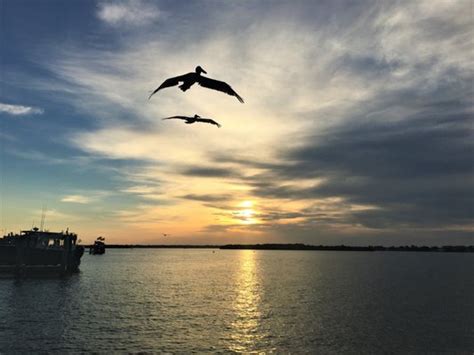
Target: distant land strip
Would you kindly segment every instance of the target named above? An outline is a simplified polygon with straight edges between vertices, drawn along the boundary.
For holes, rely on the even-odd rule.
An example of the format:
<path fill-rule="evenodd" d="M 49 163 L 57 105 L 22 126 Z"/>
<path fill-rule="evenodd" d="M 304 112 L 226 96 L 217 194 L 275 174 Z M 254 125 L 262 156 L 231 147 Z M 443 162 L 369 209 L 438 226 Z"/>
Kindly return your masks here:
<path fill-rule="evenodd" d="M 317 245 L 295 244 L 253 244 L 251 245 L 232 244 L 221 246 L 220 249 L 241 249 L 264 250 L 300 250 L 345 251 L 407 251 L 430 252 L 474 252 L 474 246 L 440 246 L 442 247 L 434 246 L 417 246 L 413 245 L 407 246 L 392 246 L 388 247 L 382 246 L 353 246 L 339 245 L 333 246 Z"/>
<path fill-rule="evenodd" d="M 399 246 L 354 246 L 338 245 L 334 246 L 318 245 L 310 245 L 297 243 L 295 244 L 239 244 L 217 245 L 156 245 L 126 244 L 109 244 L 105 246 L 109 249 L 145 248 L 163 248 L 174 249 L 178 248 L 193 249 L 219 249 L 242 250 L 309 250 L 332 251 L 394 251 L 417 252 L 474 252 L 474 246 L 451 245 L 443 246 L 417 246 L 413 245 Z M 90 248 L 90 245 L 85 246 Z"/>

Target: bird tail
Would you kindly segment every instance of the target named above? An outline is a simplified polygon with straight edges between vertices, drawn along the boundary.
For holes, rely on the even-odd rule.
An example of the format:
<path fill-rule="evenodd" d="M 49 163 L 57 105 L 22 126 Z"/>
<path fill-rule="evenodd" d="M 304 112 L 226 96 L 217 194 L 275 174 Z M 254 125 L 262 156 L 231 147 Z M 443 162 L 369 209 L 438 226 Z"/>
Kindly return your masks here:
<path fill-rule="evenodd" d="M 235 94 L 236 98 L 242 103 L 244 103 L 244 102 L 243 98 L 236 93 Z"/>

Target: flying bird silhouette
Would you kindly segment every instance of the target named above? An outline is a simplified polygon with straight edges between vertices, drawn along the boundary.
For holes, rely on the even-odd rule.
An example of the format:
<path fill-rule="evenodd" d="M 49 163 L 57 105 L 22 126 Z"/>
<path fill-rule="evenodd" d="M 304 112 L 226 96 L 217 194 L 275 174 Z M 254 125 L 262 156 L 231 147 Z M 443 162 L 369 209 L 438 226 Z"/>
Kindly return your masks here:
<path fill-rule="evenodd" d="M 202 76 L 201 73 L 208 73 L 201 67 L 197 65 L 195 72 L 191 72 L 183 75 L 167 79 L 156 89 L 150 94 L 149 99 L 156 93 L 160 90 L 169 87 L 176 86 L 181 82 L 182 84 L 178 86 L 183 92 L 189 89 L 193 85 L 197 82 L 201 86 L 206 88 L 215 90 L 223 92 L 229 95 L 234 96 L 242 103 L 244 103 L 243 98 L 236 93 L 227 83 L 206 77 Z"/>
<path fill-rule="evenodd" d="M 198 115 L 196 113 L 193 117 L 189 116 L 173 116 L 165 118 L 162 119 L 164 120 L 175 119 L 179 119 L 187 121 L 184 123 L 188 124 L 192 124 L 196 122 L 200 122 L 207 123 L 214 125 L 215 125 L 220 128 L 221 126 L 220 124 L 212 119 L 208 118 L 202 118 Z"/>

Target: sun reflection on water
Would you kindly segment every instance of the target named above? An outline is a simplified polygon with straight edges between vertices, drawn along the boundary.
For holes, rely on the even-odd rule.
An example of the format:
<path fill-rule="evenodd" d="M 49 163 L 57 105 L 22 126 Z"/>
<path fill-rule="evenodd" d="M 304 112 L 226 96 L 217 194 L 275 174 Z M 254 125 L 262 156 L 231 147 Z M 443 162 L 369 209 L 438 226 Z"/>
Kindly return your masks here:
<path fill-rule="evenodd" d="M 261 302 L 261 287 L 257 268 L 256 253 L 251 250 L 242 250 L 240 253 L 240 268 L 236 278 L 236 297 L 233 306 L 235 316 L 232 325 L 232 343 L 229 350 L 240 352 L 254 351 L 258 349 L 259 340 L 264 337 L 260 329 L 261 317 L 261 312 L 260 308 Z"/>

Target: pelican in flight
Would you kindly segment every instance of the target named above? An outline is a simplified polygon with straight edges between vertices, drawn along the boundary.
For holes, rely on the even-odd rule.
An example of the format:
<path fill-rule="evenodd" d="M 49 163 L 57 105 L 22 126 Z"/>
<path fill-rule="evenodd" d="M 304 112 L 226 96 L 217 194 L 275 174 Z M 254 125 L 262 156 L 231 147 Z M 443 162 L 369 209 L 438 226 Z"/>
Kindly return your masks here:
<path fill-rule="evenodd" d="M 165 80 L 158 88 L 153 91 L 149 97 L 149 99 L 156 93 L 160 90 L 169 87 L 176 86 L 181 82 L 182 84 L 178 86 L 183 92 L 189 89 L 193 85 L 197 82 L 197 83 L 203 87 L 223 92 L 229 95 L 234 96 L 242 103 L 244 103 L 243 98 L 238 95 L 227 83 L 206 77 L 202 76 L 201 73 L 208 74 L 201 66 L 196 66 L 195 72 L 191 72 L 180 76 L 170 78 Z"/>
<path fill-rule="evenodd" d="M 198 115 L 196 113 L 193 117 L 187 116 L 173 116 L 165 118 L 163 118 L 163 120 L 174 119 L 179 119 L 187 121 L 184 123 L 188 124 L 192 124 L 196 122 L 200 122 L 207 123 L 214 125 L 215 125 L 220 128 L 222 126 L 221 125 L 212 119 L 206 118 L 202 118 Z"/>

